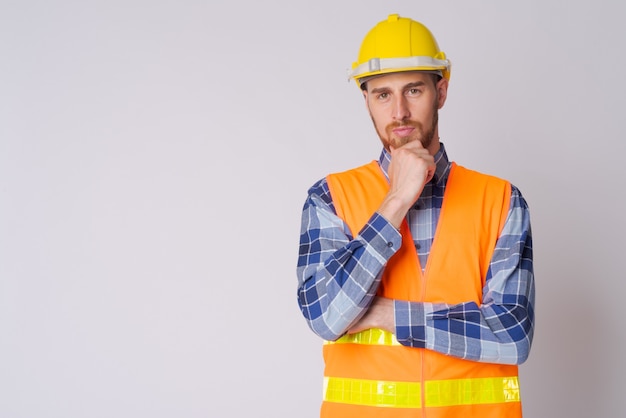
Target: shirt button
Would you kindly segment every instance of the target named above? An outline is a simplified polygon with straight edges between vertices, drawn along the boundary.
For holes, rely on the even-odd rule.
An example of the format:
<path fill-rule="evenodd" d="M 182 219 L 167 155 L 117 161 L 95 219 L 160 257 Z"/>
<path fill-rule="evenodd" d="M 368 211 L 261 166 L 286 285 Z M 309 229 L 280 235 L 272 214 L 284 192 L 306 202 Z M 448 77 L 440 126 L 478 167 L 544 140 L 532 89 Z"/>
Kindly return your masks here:
<path fill-rule="evenodd" d="M 421 247 L 422 246 L 418 243 L 416 243 L 415 246 L 415 248 L 419 250 Z"/>
<path fill-rule="evenodd" d="M 393 248 L 393 243 L 391 242 L 389 242 L 388 241 L 387 246 L 391 248 L 392 246 Z"/>
<path fill-rule="evenodd" d="M 413 207 L 413 209 L 418 210 L 422 207 L 421 206 L 419 203 L 416 203 Z"/>

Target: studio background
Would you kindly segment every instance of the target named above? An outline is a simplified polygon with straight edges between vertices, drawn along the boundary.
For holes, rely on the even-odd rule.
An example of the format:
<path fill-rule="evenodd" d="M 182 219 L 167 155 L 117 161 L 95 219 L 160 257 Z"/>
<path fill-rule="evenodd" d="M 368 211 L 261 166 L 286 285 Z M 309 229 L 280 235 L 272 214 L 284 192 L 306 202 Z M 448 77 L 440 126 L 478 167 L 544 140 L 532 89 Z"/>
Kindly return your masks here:
<path fill-rule="evenodd" d="M 615 417 L 623 408 L 624 286 L 622 245 L 624 234 L 624 112 L 625 106 L 623 5 L 617 1 L 372 1 L 144 1 L 0 0 L 0 418 L 164 417 L 317 417 L 321 397 L 322 377 L 321 341 L 309 331 L 296 305 L 296 263 L 301 211 L 308 187 L 327 173 L 353 167 L 377 158 L 380 146 L 359 92 L 345 77 L 366 31 L 393 12 L 425 22 L 453 63 L 448 102 L 440 114 L 440 135 L 452 159 L 468 167 L 506 178 L 519 187 L 531 206 L 537 287 L 537 326 L 531 358 L 520 368 L 525 417 Z"/>

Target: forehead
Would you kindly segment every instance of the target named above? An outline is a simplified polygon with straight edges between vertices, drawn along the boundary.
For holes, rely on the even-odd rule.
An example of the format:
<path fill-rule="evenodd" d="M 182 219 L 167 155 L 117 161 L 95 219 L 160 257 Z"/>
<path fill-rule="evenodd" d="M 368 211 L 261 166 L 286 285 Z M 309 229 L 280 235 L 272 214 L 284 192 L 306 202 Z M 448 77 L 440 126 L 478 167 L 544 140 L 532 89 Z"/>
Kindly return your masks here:
<path fill-rule="evenodd" d="M 422 82 L 428 84 L 433 77 L 432 73 L 420 71 L 409 71 L 403 72 L 391 73 L 374 77 L 366 82 L 368 90 L 375 88 L 391 88 L 404 86 L 408 84 Z"/>

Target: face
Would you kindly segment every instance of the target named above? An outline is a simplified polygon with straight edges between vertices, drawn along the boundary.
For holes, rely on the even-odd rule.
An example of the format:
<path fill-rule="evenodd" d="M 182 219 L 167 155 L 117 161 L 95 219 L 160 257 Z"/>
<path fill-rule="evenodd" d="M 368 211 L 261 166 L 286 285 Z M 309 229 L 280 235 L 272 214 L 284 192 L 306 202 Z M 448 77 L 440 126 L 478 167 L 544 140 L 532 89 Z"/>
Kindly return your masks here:
<path fill-rule="evenodd" d="M 414 71 L 388 74 L 368 80 L 364 94 L 369 113 L 379 136 L 385 148 L 389 150 L 390 145 L 397 148 L 411 141 L 419 140 L 425 148 L 433 154 L 439 149 L 438 130 L 438 110 L 443 106 L 447 93 L 447 80 L 443 78 L 436 83 L 432 74 Z"/>

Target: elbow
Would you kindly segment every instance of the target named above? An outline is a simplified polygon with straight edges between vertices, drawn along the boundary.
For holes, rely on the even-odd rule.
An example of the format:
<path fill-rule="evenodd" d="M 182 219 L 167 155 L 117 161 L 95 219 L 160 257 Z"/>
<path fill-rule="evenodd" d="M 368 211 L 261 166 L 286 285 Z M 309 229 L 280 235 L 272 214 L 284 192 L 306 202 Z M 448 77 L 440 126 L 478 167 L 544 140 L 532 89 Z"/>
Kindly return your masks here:
<path fill-rule="evenodd" d="M 516 365 L 520 365 L 527 361 L 528 358 L 530 353 L 530 349 L 531 345 L 529 340 L 525 339 L 524 341 L 521 341 L 516 344 L 517 346 L 517 357 L 515 363 Z"/>
<path fill-rule="evenodd" d="M 338 334 L 334 332 L 325 326 L 319 328 L 315 328 L 312 323 L 309 323 L 310 326 L 314 333 L 326 341 L 335 341 L 340 338 L 343 334 Z"/>
<path fill-rule="evenodd" d="M 344 333 L 338 333 L 332 330 L 328 324 L 325 318 L 327 314 L 323 308 L 320 300 L 315 299 L 315 301 L 311 303 L 308 302 L 306 296 L 306 292 L 299 290 L 298 301 L 299 307 L 310 329 L 321 338 L 328 341 L 334 341 L 341 337 Z"/>
<path fill-rule="evenodd" d="M 533 331 L 531 327 L 529 330 L 518 338 L 514 340 L 507 344 L 511 348 L 508 355 L 504 356 L 505 360 L 504 363 L 515 365 L 520 365 L 524 363 L 528 360 L 530 353 L 532 343 Z"/>
<path fill-rule="evenodd" d="M 529 315 L 526 316 L 526 320 L 522 322 L 523 332 L 524 333 L 520 333 L 520 338 L 517 338 L 515 342 L 518 355 L 516 364 L 520 365 L 527 361 L 529 357 L 532 345 L 533 338 L 534 332 L 534 317 L 531 310 Z"/>
<path fill-rule="evenodd" d="M 519 341 L 499 342 L 488 347 L 484 347 L 479 358 L 475 360 L 483 362 L 493 363 L 507 365 L 520 365 L 525 362 L 528 358 L 530 350 L 530 344 L 528 340 L 524 339 Z"/>
<path fill-rule="evenodd" d="M 531 349 L 533 337 L 533 328 L 531 327 L 525 337 L 516 343 L 517 349 L 517 360 L 516 364 L 520 365 L 527 361 L 529 357 Z"/>
<path fill-rule="evenodd" d="M 498 333 L 500 361 L 500 363 L 515 365 L 520 365 L 527 361 L 529 357 L 532 344 L 534 329 L 534 317 L 531 309 L 526 306 L 517 306 L 509 310 L 507 315 L 501 316 L 499 326 L 505 330 Z"/>
<path fill-rule="evenodd" d="M 303 311 L 307 324 L 312 331 L 318 336 L 324 340 L 329 341 L 334 341 L 340 338 L 344 334 L 335 332 L 325 323 L 322 317 L 316 318 L 314 319 L 307 317 L 306 313 Z"/>
<path fill-rule="evenodd" d="M 531 348 L 533 336 L 533 330 L 532 321 L 527 319 L 517 323 L 516 326 L 511 327 L 506 330 L 496 334 L 496 340 L 484 345 L 481 355 L 481 361 L 493 362 L 499 364 L 520 365 L 527 361 Z"/>

